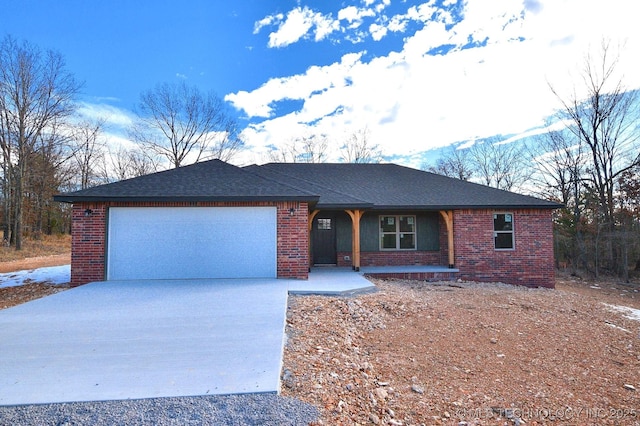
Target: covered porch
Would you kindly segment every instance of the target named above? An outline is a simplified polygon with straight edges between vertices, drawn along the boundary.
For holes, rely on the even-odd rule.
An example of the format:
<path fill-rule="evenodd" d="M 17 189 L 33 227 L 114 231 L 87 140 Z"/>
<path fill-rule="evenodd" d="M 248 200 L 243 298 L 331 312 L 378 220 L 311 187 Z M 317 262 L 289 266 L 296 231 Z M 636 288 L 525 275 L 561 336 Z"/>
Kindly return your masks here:
<path fill-rule="evenodd" d="M 458 271 L 455 267 L 454 222 L 453 210 L 389 209 L 345 209 L 310 209 L 308 223 L 310 272 L 314 267 L 327 266 L 350 267 L 355 271 L 377 276 L 393 277 L 410 277 L 418 279 L 431 279 L 450 278 Z"/>

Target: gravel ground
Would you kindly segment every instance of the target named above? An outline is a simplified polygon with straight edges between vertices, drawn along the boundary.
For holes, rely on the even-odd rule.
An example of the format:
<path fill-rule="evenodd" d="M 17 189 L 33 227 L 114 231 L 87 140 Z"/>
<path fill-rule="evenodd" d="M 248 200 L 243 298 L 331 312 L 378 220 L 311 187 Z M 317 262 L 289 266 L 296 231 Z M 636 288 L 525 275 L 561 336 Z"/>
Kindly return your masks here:
<path fill-rule="evenodd" d="M 320 408 L 320 425 L 453 425 L 457 426 L 504 425 L 640 425 L 640 323 L 613 309 L 609 305 L 640 309 L 640 286 L 585 282 L 570 278 L 557 280 L 557 290 L 524 288 L 495 283 L 448 282 L 432 283 L 398 280 L 374 280 L 379 292 L 351 298 L 309 296 L 290 297 L 287 324 L 288 339 L 283 362 L 283 395 L 300 399 Z"/>
<path fill-rule="evenodd" d="M 292 398 L 284 397 L 273 394 L 249 394 L 243 395 L 159 398 L 136 400 L 31 405 L 0 407 L 0 425 L 51 425 L 60 426 L 83 425 L 125 425 L 129 426 L 142 425 L 221 425 L 262 425 L 269 426 L 292 425 L 306 425 L 316 420 L 318 416 L 318 410 L 311 405 Z"/>

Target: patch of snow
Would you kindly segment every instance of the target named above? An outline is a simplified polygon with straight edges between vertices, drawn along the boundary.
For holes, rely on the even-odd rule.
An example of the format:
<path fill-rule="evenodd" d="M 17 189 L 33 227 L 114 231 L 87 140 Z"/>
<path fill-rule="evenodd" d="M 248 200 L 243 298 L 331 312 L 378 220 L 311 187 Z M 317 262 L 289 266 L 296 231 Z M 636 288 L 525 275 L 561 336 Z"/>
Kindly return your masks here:
<path fill-rule="evenodd" d="M 630 307 L 616 305 L 606 304 L 604 304 L 613 310 L 619 312 L 623 314 L 628 318 L 633 320 L 640 321 L 640 309 L 628 308 Z"/>
<path fill-rule="evenodd" d="M 36 269 L 26 270 L 0 274 L 0 288 L 18 286 L 23 285 L 27 282 L 45 282 L 56 285 L 65 284 L 70 281 L 70 265 L 64 265 L 60 266 L 46 267 Z"/>
<path fill-rule="evenodd" d="M 631 333 L 631 331 L 616 325 L 610 322 L 606 321 L 605 320 L 605 324 L 613 328 L 621 330 L 628 333 Z"/>

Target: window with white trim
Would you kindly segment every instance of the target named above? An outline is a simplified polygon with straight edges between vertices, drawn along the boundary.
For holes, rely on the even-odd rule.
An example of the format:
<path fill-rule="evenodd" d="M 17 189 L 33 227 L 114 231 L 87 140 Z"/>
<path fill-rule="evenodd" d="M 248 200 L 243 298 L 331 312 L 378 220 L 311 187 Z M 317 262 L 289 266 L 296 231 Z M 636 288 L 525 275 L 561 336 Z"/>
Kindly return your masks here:
<path fill-rule="evenodd" d="M 380 250 L 416 250 L 416 217 L 407 215 L 384 215 L 380 217 Z"/>
<path fill-rule="evenodd" d="M 513 213 L 498 213 L 493 215 L 495 250 L 509 250 L 514 249 L 514 238 Z"/>

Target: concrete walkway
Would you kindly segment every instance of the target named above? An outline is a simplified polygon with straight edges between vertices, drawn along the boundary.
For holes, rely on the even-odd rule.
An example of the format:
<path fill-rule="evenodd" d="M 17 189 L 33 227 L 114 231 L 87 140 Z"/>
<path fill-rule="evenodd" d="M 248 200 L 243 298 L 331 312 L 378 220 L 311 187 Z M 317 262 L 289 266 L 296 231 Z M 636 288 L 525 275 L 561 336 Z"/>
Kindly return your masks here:
<path fill-rule="evenodd" d="M 376 287 L 360 273 L 354 271 L 349 267 L 337 267 L 329 266 L 327 267 L 315 267 L 311 270 L 308 280 L 289 280 L 289 294 L 306 295 L 321 295 L 348 296 L 375 291 Z"/>
<path fill-rule="evenodd" d="M 0 405 L 5 405 L 217 394 L 271 392 L 278 392 L 282 357 L 288 280 L 266 279 L 237 280 L 110 281 L 92 283 L 18 306 L 0 311 Z"/>

